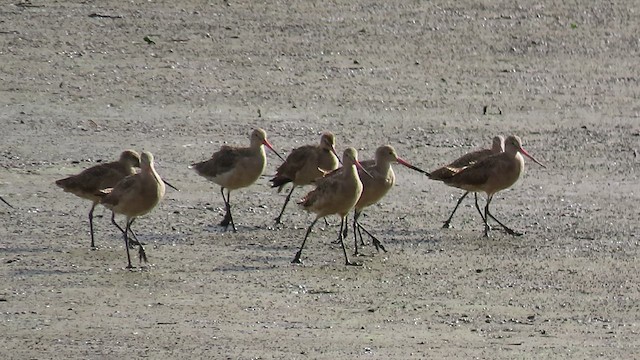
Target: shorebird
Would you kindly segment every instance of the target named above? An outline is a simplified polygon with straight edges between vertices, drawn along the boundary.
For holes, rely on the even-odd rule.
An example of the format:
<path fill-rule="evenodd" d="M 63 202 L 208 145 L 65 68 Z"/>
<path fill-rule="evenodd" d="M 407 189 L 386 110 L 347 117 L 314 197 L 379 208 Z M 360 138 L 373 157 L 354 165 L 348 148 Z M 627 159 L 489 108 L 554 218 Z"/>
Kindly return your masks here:
<path fill-rule="evenodd" d="M 485 158 L 471 165 L 457 169 L 451 168 L 452 172 L 451 176 L 440 180 L 447 185 L 465 190 L 469 192 L 483 192 L 487 194 L 487 199 L 484 211 L 483 222 L 484 220 L 484 237 L 488 236 L 490 228 L 488 221 L 491 218 L 504 228 L 507 233 L 516 236 L 522 235 L 522 233 L 512 230 L 494 217 L 489 210 L 489 206 L 495 194 L 500 191 L 511 187 L 518 179 L 524 169 L 524 160 L 521 154 L 526 156 L 536 163 L 543 167 L 546 167 L 522 148 L 521 140 L 518 136 L 512 135 L 505 140 L 505 151 Z"/>
<path fill-rule="evenodd" d="M 301 263 L 301 255 L 307 239 L 313 227 L 318 220 L 329 215 L 338 214 L 341 218 L 341 226 L 339 235 L 339 239 L 344 253 L 346 265 L 360 265 L 349 260 L 344 243 L 342 232 L 343 226 L 345 226 L 345 218 L 350 210 L 355 206 L 362 192 L 363 185 L 358 175 L 356 167 L 363 168 L 357 159 L 357 151 L 353 148 L 347 148 L 343 154 L 342 160 L 343 166 L 342 171 L 335 175 L 315 180 L 316 188 L 307 194 L 299 203 L 306 210 L 315 213 L 316 217 L 308 228 L 300 248 L 291 263 Z"/>
<path fill-rule="evenodd" d="M 140 167 L 140 156 L 135 150 L 126 150 L 122 152 L 118 161 L 111 162 L 97 165 L 84 170 L 78 174 L 62 179 L 56 181 L 55 184 L 64 190 L 82 198 L 92 201 L 92 206 L 88 214 L 89 218 L 91 238 L 91 247 L 95 248 L 93 221 L 93 213 L 96 206 L 100 201 L 100 196 L 96 195 L 100 190 L 113 187 L 125 177 L 136 173 L 135 167 Z"/>
<path fill-rule="evenodd" d="M 265 131 L 261 129 L 254 129 L 250 136 L 250 147 L 240 147 L 222 146 L 220 150 L 216 152 L 212 155 L 211 159 L 190 165 L 198 174 L 219 185 L 225 205 L 226 214 L 220 225 L 226 228 L 231 224 L 233 231 L 236 232 L 237 230 L 232 218 L 230 200 L 230 191 L 249 186 L 255 182 L 263 172 L 266 166 L 266 155 L 263 145 L 268 147 L 272 151 L 281 159 L 285 161 L 269 142 Z M 227 193 L 226 198 L 224 192 L 227 188 Z"/>
<path fill-rule="evenodd" d="M 430 178 L 434 180 L 442 180 L 452 176 L 456 170 L 473 164 L 487 157 L 504 152 L 504 138 L 500 135 L 493 137 L 492 146 L 490 149 L 483 149 L 471 152 L 466 154 L 447 165 L 432 171 L 429 175 Z M 443 225 L 443 228 L 449 228 L 451 227 L 450 223 L 454 215 L 460 204 L 469 193 L 467 190 L 459 199 L 450 215 Z M 477 192 L 474 192 L 475 200 L 475 206 L 483 220 L 484 216 L 478 204 Z"/>
<path fill-rule="evenodd" d="M 292 186 L 290 191 L 287 196 L 283 205 L 281 211 L 275 220 L 276 224 L 280 224 L 285 209 L 296 187 L 310 184 L 315 180 L 324 176 L 326 172 L 334 170 L 338 167 L 338 159 L 335 147 L 335 136 L 329 132 L 325 132 L 321 136 L 319 145 L 307 145 L 296 148 L 289 154 L 284 162 L 278 168 L 275 176 L 270 180 L 273 188 L 278 187 L 278 192 L 280 192 L 286 183 L 292 182 Z"/>
<path fill-rule="evenodd" d="M 361 243 L 363 243 L 361 229 L 372 238 L 374 246 L 379 250 L 381 249 L 386 252 L 386 250 L 379 240 L 363 227 L 358 220 L 364 209 L 376 203 L 385 196 L 395 183 L 395 174 L 390 163 L 397 163 L 414 170 L 429 175 L 426 171 L 412 165 L 398 156 L 394 148 L 389 145 L 384 145 L 377 148 L 375 154 L 375 160 L 369 160 L 361 162 L 362 167 L 368 174 L 364 174 L 362 170 L 359 171 L 359 177 L 363 185 L 363 190 L 354 208 L 353 228 L 355 240 L 355 255 L 358 255 L 358 245 L 357 236 L 360 236 Z M 347 225 L 344 229 L 343 237 L 347 237 Z"/>
<path fill-rule="evenodd" d="M 112 223 L 123 233 L 128 262 L 127 269 L 132 268 L 129 250 L 129 241 L 128 234 L 135 219 L 150 212 L 160 201 L 164 197 L 165 191 L 165 184 L 154 168 L 154 160 L 153 155 L 149 152 L 144 151 L 141 155 L 140 160 L 141 172 L 136 174 L 128 176 L 117 183 L 115 187 L 102 190 L 96 193 L 101 199 L 101 203 L 108 208 L 112 210 Z M 126 216 L 126 225 L 124 230 L 119 226 L 115 220 L 115 213 L 121 214 Z M 139 253 L 140 261 L 147 262 L 147 258 L 142 244 L 139 243 Z"/>

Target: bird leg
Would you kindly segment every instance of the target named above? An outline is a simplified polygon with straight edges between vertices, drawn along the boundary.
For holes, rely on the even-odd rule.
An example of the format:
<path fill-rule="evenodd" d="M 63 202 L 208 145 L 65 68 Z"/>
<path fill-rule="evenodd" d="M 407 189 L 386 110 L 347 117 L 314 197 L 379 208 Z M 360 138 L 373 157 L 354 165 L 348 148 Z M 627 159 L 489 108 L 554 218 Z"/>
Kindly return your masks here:
<path fill-rule="evenodd" d="M 225 198 L 224 192 L 224 188 L 221 187 L 221 192 L 225 205 L 226 212 L 224 218 L 220 224 L 220 226 L 224 226 L 226 230 L 228 227 L 230 223 L 234 232 L 237 232 L 237 228 L 236 228 L 231 214 L 230 195 L 230 190 L 227 191 L 227 195 Z"/>
<path fill-rule="evenodd" d="M 136 235 L 131 228 L 129 231 L 132 235 L 134 239 L 129 239 L 129 242 L 128 242 L 131 249 L 135 245 L 141 246 L 141 244 L 138 240 L 137 236 Z M 112 210 L 112 215 L 111 220 L 114 225 L 122 232 L 124 231 L 115 221 L 115 214 Z"/>
<path fill-rule="evenodd" d="M 485 217 L 482 212 L 479 206 L 478 200 L 478 196 L 477 193 L 478 192 L 474 193 L 475 199 L 475 206 L 480 215 L 484 222 L 485 218 Z"/>
<path fill-rule="evenodd" d="M 523 233 L 516 231 L 510 228 L 505 225 L 492 215 L 493 214 L 488 213 L 488 216 L 502 226 L 505 231 L 510 235 L 515 236 L 522 236 L 523 234 Z"/>
<path fill-rule="evenodd" d="M 456 205 L 453 210 L 448 219 L 445 221 L 443 226 L 441 227 L 444 228 L 449 228 L 451 227 L 450 223 L 456 211 L 460 204 L 469 193 L 467 190 L 461 197 L 460 197 L 456 204 Z"/>
<path fill-rule="evenodd" d="M 317 216 L 306 231 L 306 234 L 300 248 L 292 261 L 292 263 L 302 264 L 302 262 L 300 259 L 302 252 L 303 249 L 307 239 L 313 227 L 318 220 Z"/>
<path fill-rule="evenodd" d="M 94 249 L 95 249 L 94 235 L 93 220 L 93 213 L 95 208 L 98 203 L 96 202 L 94 202 L 92 206 L 88 215 L 89 219 L 90 226 L 91 244 L 91 248 Z"/>
<path fill-rule="evenodd" d="M 501 222 L 491 214 L 489 212 L 488 216 L 498 223 L 498 224 L 502 226 L 505 231 L 510 235 L 515 236 L 521 236 L 524 234 L 519 232 L 518 232 L 508 227 Z M 482 217 L 482 213 L 479 208 L 477 201 L 477 193 L 476 196 L 476 206 Z M 484 216 L 483 219 L 484 221 L 486 216 Z"/>
<path fill-rule="evenodd" d="M 128 232 L 130 224 L 129 219 L 127 219 L 126 228 L 126 230 L 122 230 L 119 225 L 117 225 L 114 220 L 114 224 L 122 231 L 124 236 L 125 246 L 127 256 L 128 264 L 126 268 L 128 269 L 132 269 L 133 267 L 131 263 L 131 260 L 129 250 L 129 245 Z"/>
<path fill-rule="evenodd" d="M 387 252 L 387 251 L 380 241 L 372 234 L 358 222 L 357 225 L 358 227 L 358 231 L 362 230 L 363 231 L 372 238 L 372 242 L 376 249 L 378 251 L 382 250 L 383 252 Z M 361 239 L 362 238 L 362 234 L 360 234 Z"/>
<path fill-rule="evenodd" d="M 281 219 L 288 203 L 289 202 L 293 192 L 296 187 L 296 185 L 293 185 L 291 189 L 286 198 L 280 213 L 276 219 L 275 217 L 275 223 L 278 224 L 282 224 Z"/>
<path fill-rule="evenodd" d="M 4 199 L 1 197 L 0 196 L 0 200 L 4 203 L 11 208 L 15 208 L 13 206 Z"/>
<path fill-rule="evenodd" d="M 145 250 L 140 242 L 136 240 L 138 244 L 139 248 L 139 261 L 142 262 L 147 263 L 148 261 Z M 134 237 L 135 235 L 131 226 L 136 219 L 137 218 L 134 218 L 129 221 L 128 225 L 129 231 Z M 129 239 L 130 244 L 131 243 L 131 239 Z"/>
<path fill-rule="evenodd" d="M 484 225 L 484 237 L 488 237 L 488 234 L 490 230 L 490 227 L 487 221 L 488 217 L 489 210 L 489 205 L 492 199 L 493 195 L 488 195 L 484 211 L 484 215 L 483 219 Z"/>
<path fill-rule="evenodd" d="M 342 226 L 342 222 L 341 225 L 340 231 L 342 234 L 343 238 L 347 238 L 348 232 L 348 226 Z M 332 242 L 332 244 L 339 244 L 340 242 L 340 237 L 337 238 L 337 239 Z M 327 222 L 326 217 L 324 217 L 325 223 L 328 227 L 329 224 Z M 348 219 L 348 215 L 346 215 L 344 219 L 345 219 L 345 223 L 346 223 Z"/>
<path fill-rule="evenodd" d="M 341 229 L 339 235 L 339 240 L 340 240 L 343 251 L 343 253 L 345 257 L 345 265 L 350 266 L 361 266 L 363 265 L 355 262 L 351 262 L 348 258 L 345 245 L 344 242 L 342 230 L 342 226 L 347 225 L 345 224 L 346 216 L 343 216 L 341 220 Z"/>

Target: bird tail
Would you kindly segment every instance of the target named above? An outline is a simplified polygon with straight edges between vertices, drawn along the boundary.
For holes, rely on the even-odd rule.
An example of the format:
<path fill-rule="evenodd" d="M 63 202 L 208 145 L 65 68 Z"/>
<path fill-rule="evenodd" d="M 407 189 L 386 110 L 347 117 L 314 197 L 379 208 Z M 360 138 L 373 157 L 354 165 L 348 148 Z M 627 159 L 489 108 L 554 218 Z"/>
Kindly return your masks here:
<path fill-rule="evenodd" d="M 271 187 L 274 188 L 278 187 L 278 192 L 282 192 L 281 191 L 286 184 L 292 182 L 292 179 L 282 176 L 276 176 L 269 181 L 272 183 Z"/>

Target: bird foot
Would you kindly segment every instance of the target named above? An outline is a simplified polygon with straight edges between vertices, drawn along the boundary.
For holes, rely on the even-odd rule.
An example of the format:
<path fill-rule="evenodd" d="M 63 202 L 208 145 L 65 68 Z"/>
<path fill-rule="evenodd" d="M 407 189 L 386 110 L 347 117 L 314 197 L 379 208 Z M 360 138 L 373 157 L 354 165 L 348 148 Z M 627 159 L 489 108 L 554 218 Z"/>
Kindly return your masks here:
<path fill-rule="evenodd" d="M 376 240 L 373 241 L 373 244 L 378 252 L 381 250 L 386 253 L 387 251 L 380 241 L 376 239 Z"/>
<path fill-rule="evenodd" d="M 506 231 L 509 235 L 516 236 L 516 237 L 524 235 L 523 233 L 515 231 L 511 229 L 505 229 Z"/>
<path fill-rule="evenodd" d="M 345 265 L 350 266 L 363 266 L 363 264 L 351 261 L 347 261 L 346 260 Z"/>
<path fill-rule="evenodd" d="M 445 221 L 442 227 L 443 229 L 447 229 L 453 227 L 451 226 L 449 221 Z"/>

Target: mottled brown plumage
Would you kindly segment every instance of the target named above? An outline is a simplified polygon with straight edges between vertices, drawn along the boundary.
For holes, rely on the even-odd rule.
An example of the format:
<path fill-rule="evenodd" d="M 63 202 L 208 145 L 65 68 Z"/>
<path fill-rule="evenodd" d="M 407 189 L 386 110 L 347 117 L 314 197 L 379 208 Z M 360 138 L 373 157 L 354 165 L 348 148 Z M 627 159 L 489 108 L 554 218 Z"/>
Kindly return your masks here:
<path fill-rule="evenodd" d="M 125 215 L 126 217 L 126 225 L 124 230 L 116 223 L 114 217 L 112 217 L 113 224 L 120 229 L 124 237 L 128 263 L 127 269 L 132 267 L 130 258 L 128 233 L 132 224 L 137 217 L 144 215 L 151 211 L 160 201 L 164 197 L 165 191 L 165 185 L 161 178 L 154 168 L 153 155 L 149 152 L 143 152 L 141 155 L 141 169 L 140 173 L 129 176 L 117 183 L 115 187 L 103 190 L 96 193 L 97 196 L 101 197 L 101 203 L 115 213 Z M 146 262 L 146 256 L 143 248 L 140 243 L 140 258 Z"/>
<path fill-rule="evenodd" d="M 500 135 L 493 137 L 492 147 L 489 149 L 483 149 L 471 152 L 466 154 L 447 165 L 435 170 L 430 173 L 429 177 L 434 180 L 444 180 L 456 174 L 460 169 L 471 165 L 487 157 L 504 152 L 504 138 Z M 443 224 L 443 228 L 449 228 L 453 217 L 461 202 L 470 193 L 467 191 L 459 198 L 453 210 L 448 218 Z M 478 202 L 477 193 L 474 191 L 475 205 L 482 218 L 485 219 L 479 207 Z"/>
<path fill-rule="evenodd" d="M 292 187 L 286 198 L 280 213 L 276 219 L 276 223 L 281 223 L 281 218 L 294 190 L 298 186 L 302 186 L 310 184 L 315 180 L 323 176 L 325 172 L 335 170 L 338 166 L 338 160 L 335 148 L 335 138 L 332 133 L 328 132 L 322 134 L 319 145 L 307 145 L 294 149 L 287 157 L 283 164 L 278 167 L 276 174 L 270 181 L 272 182 L 272 187 L 278 187 L 278 192 L 280 192 L 286 183 L 292 182 Z"/>
<path fill-rule="evenodd" d="M 65 192 L 69 192 L 82 198 L 92 201 L 92 206 L 89 213 L 89 217 L 91 237 L 91 248 L 95 247 L 93 225 L 93 212 L 100 199 L 97 194 L 100 190 L 113 187 L 125 177 L 136 173 L 135 168 L 140 166 L 140 155 L 136 152 L 132 150 L 126 150 L 122 152 L 118 161 L 100 164 L 84 170 L 78 174 L 62 179 L 55 181 L 56 185 L 62 188 Z"/>
<path fill-rule="evenodd" d="M 546 167 L 526 152 L 522 147 L 520 137 L 511 134 L 505 141 L 505 151 L 501 153 L 490 156 L 468 166 L 460 168 L 455 174 L 446 179 L 442 180 L 447 185 L 465 190 L 469 192 L 483 192 L 487 194 L 487 200 L 484 212 L 485 236 L 488 236 L 489 229 L 488 216 L 497 222 L 510 234 L 515 235 L 521 235 L 521 234 L 509 228 L 496 219 L 489 211 L 489 205 L 495 193 L 510 187 L 517 181 L 524 169 L 524 160 L 521 154 L 523 154 L 541 166 Z"/>
<path fill-rule="evenodd" d="M 347 148 L 343 154 L 343 165 L 344 169 L 337 175 L 316 180 L 316 188 L 307 194 L 299 203 L 306 210 L 315 213 L 316 217 L 308 228 L 300 249 L 296 254 L 292 262 L 295 263 L 301 263 L 300 259 L 304 246 L 313 226 L 319 219 L 329 215 L 337 214 L 342 218 L 340 233 L 339 237 L 347 265 L 358 265 L 349 261 L 342 235 L 342 229 L 345 224 L 345 218 L 348 213 L 356 204 L 362 192 L 362 183 L 359 178 L 356 168 L 361 166 L 357 159 L 357 151 L 353 148 Z"/>
<path fill-rule="evenodd" d="M 254 129 L 250 135 L 250 147 L 240 147 L 222 146 L 220 150 L 214 153 L 210 159 L 197 163 L 192 164 L 191 168 L 195 170 L 199 175 L 204 177 L 220 186 L 223 199 L 225 204 L 226 212 L 225 216 L 220 225 L 226 227 L 231 224 L 234 232 L 237 231 L 230 210 L 230 191 L 248 186 L 254 183 L 263 172 L 266 166 L 266 156 L 263 145 L 266 146 L 282 159 L 269 142 L 265 131 L 261 129 Z M 227 195 L 225 198 L 224 189 L 227 189 Z"/>
<path fill-rule="evenodd" d="M 362 236 L 359 229 L 363 230 L 371 237 L 376 248 L 386 251 L 384 247 L 378 239 L 360 225 L 358 221 L 361 214 L 365 208 L 377 203 L 388 193 L 395 183 L 395 174 L 391 166 L 392 163 L 398 163 L 409 168 L 425 174 L 429 174 L 427 172 L 410 164 L 398 156 L 394 148 L 389 145 L 384 145 L 377 148 L 375 154 L 375 160 L 369 160 L 361 162 L 363 168 L 368 173 L 358 170 L 359 177 L 363 185 L 363 190 L 354 208 L 354 219 L 353 228 L 355 240 L 355 254 L 358 255 L 358 246 L 357 235 L 360 234 L 360 238 L 362 243 Z M 342 236 L 346 237 L 347 233 L 346 225 Z"/>

